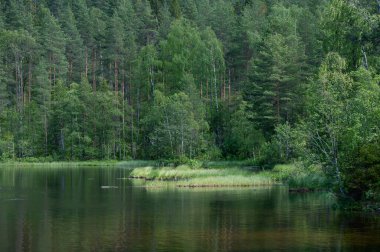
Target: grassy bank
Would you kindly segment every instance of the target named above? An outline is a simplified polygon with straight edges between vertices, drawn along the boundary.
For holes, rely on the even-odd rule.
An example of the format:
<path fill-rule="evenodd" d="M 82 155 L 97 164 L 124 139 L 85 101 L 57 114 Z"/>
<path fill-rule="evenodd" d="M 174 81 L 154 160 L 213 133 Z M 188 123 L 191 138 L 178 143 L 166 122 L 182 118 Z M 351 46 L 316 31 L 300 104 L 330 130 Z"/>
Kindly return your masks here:
<path fill-rule="evenodd" d="M 240 163 L 224 163 L 223 167 L 220 162 L 211 163 L 208 167 L 214 168 L 204 168 L 192 169 L 191 167 L 184 165 L 176 167 L 169 167 L 157 168 L 149 166 L 148 167 L 134 168 L 129 177 L 148 180 L 147 186 L 158 186 L 161 181 L 170 181 L 178 187 L 231 187 L 264 186 L 276 184 L 288 184 L 291 191 L 304 191 L 321 190 L 326 189 L 329 183 L 323 174 L 321 168 L 317 166 L 305 167 L 301 164 L 279 165 L 275 166 L 271 171 L 261 171 L 244 168 L 245 166 Z"/>
<path fill-rule="evenodd" d="M 323 173 L 321 166 L 309 166 L 307 167 L 300 163 L 296 163 L 292 164 L 277 165 L 270 171 L 264 171 L 262 175 L 268 176 L 275 180 L 289 185 L 290 190 L 323 190 L 329 188 L 329 181 Z"/>
<path fill-rule="evenodd" d="M 237 187 L 239 186 L 244 187 L 251 186 L 272 185 L 276 183 L 274 179 L 269 176 L 242 169 L 236 168 L 191 169 L 189 166 L 180 166 L 175 168 L 167 167 L 158 169 L 153 167 L 134 168 L 129 177 L 156 181 L 172 181 L 178 187 Z M 148 183 L 147 186 L 157 185 L 157 183 Z"/>

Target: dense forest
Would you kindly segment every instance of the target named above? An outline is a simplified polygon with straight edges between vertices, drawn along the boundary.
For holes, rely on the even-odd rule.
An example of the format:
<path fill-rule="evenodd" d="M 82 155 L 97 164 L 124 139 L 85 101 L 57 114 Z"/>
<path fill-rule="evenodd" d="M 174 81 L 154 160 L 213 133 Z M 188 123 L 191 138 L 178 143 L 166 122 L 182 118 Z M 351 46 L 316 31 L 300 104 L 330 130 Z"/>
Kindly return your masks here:
<path fill-rule="evenodd" d="M 320 164 L 325 173 L 334 178 L 336 188 L 344 194 L 359 198 L 380 189 L 380 0 L 126 0 L 0 0 L 0 156 L 2 160 L 21 160 L 160 159 L 250 159 L 257 164 L 266 166 L 300 160 L 309 165 Z"/>

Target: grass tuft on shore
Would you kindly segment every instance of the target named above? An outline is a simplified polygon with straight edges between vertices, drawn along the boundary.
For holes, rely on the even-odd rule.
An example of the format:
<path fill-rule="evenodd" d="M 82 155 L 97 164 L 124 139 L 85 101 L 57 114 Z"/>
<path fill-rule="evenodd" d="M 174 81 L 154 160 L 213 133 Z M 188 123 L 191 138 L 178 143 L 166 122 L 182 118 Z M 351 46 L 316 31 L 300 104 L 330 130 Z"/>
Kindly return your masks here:
<path fill-rule="evenodd" d="M 272 185 L 276 182 L 269 176 L 253 173 L 249 171 L 237 168 L 211 169 L 192 169 L 187 166 L 183 165 L 175 168 L 169 167 L 160 168 L 148 167 L 135 168 L 131 173 L 129 177 L 136 178 L 140 178 L 150 180 L 147 186 L 156 186 L 163 181 L 171 181 L 170 184 L 173 184 L 178 187 L 239 187 Z"/>
<path fill-rule="evenodd" d="M 263 176 L 264 175 L 271 177 L 275 180 L 283 182 L 288 184 L 290 188 L 298 189 L 303 188 L 311 190 L 319 190 L 328 188 L 329 182 L 322 170 L 322 166 L 313 165 L 306 167 L 301 163 L 295 163 L 293 164 L 284 164 L 275 166 L 272 171 L 268 172 L 264 172 Z"/>
<path fill-rule="evenodd" d="M 180 180 L 197 178 L 210 177 L 218 177 L 236 175 L 247 176 L 253 173 L 251 172 L 235 168 L 223 169 L 192 169 L 187 166 L 183 165 L 175 168 L 170 167 L 156 168 L 150 166 L 146 167 L 136 168 L 131 172 L 130 176 L 134 178 L 143 178 L 153 180 L 151 179 L 158 180 Z"/>
<path fill-rule="evenodd" d="M 257 174 L 255 175 L 247 176 L 239 175 L 235 175 L 219 176 L 211 177 L 195 178 L 185 181 L 180 181 L 176 183 L 176 187 L 245 187 L 262 186 L 266 186 L 273 185 L 275 182 L 271 178 L 263 176 Z"/>

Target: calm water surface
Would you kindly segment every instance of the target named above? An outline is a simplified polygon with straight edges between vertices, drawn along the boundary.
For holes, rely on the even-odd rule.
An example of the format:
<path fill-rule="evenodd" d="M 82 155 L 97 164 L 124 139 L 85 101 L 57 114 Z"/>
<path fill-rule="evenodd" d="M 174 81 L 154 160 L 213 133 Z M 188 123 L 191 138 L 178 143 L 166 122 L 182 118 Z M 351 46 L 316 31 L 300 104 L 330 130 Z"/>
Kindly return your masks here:
<path fill-rule="evenodd" d="M 134 181 L 120 179 L 128 176 L 129 170 L 117 168 L 1 168 L 0 169 L 0 251 L 190 251 L 363 251 L 380 251 L 380 216 L 341 213 L 333 210 L 327 197 L 324 193 L 289 194 L 286 187 L 239 189 L 201 189 L 145 188 Z M 114 186 L 118 188 L 104 188 L 104 186 Z"/>

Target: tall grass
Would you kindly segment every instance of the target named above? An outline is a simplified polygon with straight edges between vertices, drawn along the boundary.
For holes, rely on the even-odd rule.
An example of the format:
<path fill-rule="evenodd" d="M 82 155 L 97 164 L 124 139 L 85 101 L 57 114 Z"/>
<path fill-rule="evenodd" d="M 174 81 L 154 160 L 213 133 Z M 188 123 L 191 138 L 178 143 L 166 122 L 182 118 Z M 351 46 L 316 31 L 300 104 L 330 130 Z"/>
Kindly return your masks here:
<path fill-rule="evenodd" d="M 147 186 L 158 186 L 157 181 L 172 181 L 177 187 L 233 187 L 242 186 L 240 187 L 248 186 L 271 185 L 275 182 L 271 177 L 254 174 L 249 171 L 236 168 L 224 169 L 192 169 L 187 166 L 180 166 L 176 168 L 166 167 L 162 168 L 146 167 L 136 168 L 131 172 L 130 176 L 134 178 L 143 178 L 155 181 L 147 183 Z"/>
<path fill-rule="evenodd" d="M 211 177 L 207 177 L 195 178 L 185 181 L 180 181 L 176 183 L 176 186 L 181 187 L 238 187 L 261 186 L 266 186 L 275 184 L 272 179 L 257 174 L 249 176 L 237 175 L 217 176 Z"/>
<path fill-rule="evenodd" d="M 298 189 L 303 188 L 313 190 L 327 189 L 329 185 L 329 182 L 322 170 L 322 167 L 317 165 L 305 166 L 301 163 L 296 163 L 294 164 L 276 165 L 271 172 L 264 172 L 263 175 L 273 178 L 274 180 L 283 182 L 288 184 L 290 188 Z"/>
<path fill-rule="evenodd" d="M 155 168 L 150 166 L 146 167 L 136 168 L 132 171 L 130 175 L 131 177 L 161 180 L 179 180 L 196 178 L 207 177 L 223 176 L 236 175 L 246 176 L 253 173 L 251 172 L 235 168 L 225 169 L 191 169 L 190 167 L 182 165 L 176 168 L 168 167 L 159 168 Z"/>

